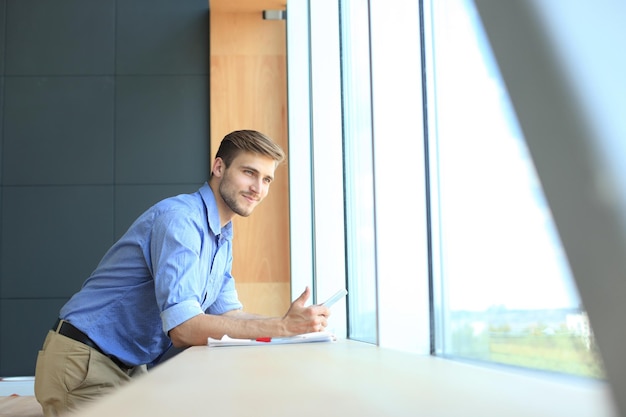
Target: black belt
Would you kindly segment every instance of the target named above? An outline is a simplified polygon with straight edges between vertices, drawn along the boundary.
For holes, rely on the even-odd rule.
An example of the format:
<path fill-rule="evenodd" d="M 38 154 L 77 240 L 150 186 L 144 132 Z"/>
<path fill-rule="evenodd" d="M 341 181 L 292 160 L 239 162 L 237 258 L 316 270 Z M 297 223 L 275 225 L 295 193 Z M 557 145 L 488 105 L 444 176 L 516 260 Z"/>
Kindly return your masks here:
<path fill-rule="evenodd" d="M 125 364 L 116 357 L 105 353 L 101 350 L 99 346 L 84 333 L 70 323 L 64 320 L 58 319 L 55 324 L 52 330 L 62 335 L 86 345 L 96 350 L 110 359 L 121 369 L 126 372 L 132 368 L 132 367 Z"/>

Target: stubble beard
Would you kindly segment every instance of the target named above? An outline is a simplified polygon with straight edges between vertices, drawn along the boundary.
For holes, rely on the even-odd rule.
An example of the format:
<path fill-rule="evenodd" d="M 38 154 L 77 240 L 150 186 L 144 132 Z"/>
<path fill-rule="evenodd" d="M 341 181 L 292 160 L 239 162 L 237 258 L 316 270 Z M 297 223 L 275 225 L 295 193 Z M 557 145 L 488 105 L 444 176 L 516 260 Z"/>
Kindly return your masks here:
<path fill-rule="evenodd" d="M 240 194 L 238 191 L 230 189 L 224 185 L 224 181 L 221 181 L 218 189 L 221 197 L 226 204 L 230 209 L 232 211 L 238 215 L 244 217 L 248 217 L 253 212 L 254 207 L 247 209 L 241 205 L 237 202 L 237 198 Z"/>

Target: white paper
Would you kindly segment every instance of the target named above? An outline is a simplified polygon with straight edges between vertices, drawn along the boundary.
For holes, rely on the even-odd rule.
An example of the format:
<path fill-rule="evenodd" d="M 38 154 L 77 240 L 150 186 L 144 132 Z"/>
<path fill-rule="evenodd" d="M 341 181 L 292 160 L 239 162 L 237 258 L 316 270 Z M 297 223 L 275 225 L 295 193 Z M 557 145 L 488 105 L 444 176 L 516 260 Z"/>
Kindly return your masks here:
<path fill-rule="evenodd" d="M 234 339 L 226 335 L 221 338 L 223 339 L 216 339 L 209 337 L 207 343 L 209 347 L 236 346 L 257 346 L 283 344 L 305 343 L 318 342 L 333 342 L 337 340 L 333 333 L 326 332 L 313 332 L 289 337 L 273 338 L 269 341 L 260 341 L 257 339 Z"/>

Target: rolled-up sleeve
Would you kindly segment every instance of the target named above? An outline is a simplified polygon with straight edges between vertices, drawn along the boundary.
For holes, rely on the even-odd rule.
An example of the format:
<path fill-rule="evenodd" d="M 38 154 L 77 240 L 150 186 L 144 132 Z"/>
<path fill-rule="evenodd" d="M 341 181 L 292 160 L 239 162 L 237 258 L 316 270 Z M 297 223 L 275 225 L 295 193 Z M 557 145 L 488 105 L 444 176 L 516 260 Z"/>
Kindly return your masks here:
<path fill-rule="evenodd" d="M 160 313 L 163 326 L 163 331 L 167 334 L 170 330 L 188 320 L 191 318 L 204 313 L 200 305 L 197 301 L 187 300 L 174 305 Z"/>
<path fill-rule="evenodd" d="M 152 233 L 151 248 L 150 248 L 156 300 L 160 310 L 163 329 L 165 333 L 193 317 L 203 313 L 201 305 L 201 298 L 205 288 L 205 279 L 201 278 L 201 271 L 199 254 L 202 242 L 203 232 L 196 219 L 186 210 L 173 210 L 162 215 L 154 223 Z"/>

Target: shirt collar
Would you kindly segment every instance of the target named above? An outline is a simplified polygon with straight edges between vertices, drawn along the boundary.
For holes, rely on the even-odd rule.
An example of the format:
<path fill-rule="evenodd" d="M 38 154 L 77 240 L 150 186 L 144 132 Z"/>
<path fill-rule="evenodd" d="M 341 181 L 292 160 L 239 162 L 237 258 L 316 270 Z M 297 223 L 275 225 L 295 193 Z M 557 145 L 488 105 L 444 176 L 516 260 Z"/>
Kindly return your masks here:
<path fill-rule="evenodd" d="M 207 210 L 207 218 L 209 227 L 216 237 L 220 235 L 226 239 L 232 239 L 232 222 L 229 222 L 222 228 L 216 200 L 212 190 L 206 181 L 199 191 Z"/>

